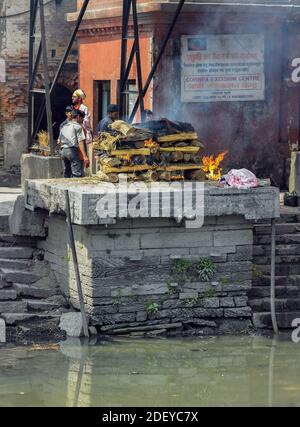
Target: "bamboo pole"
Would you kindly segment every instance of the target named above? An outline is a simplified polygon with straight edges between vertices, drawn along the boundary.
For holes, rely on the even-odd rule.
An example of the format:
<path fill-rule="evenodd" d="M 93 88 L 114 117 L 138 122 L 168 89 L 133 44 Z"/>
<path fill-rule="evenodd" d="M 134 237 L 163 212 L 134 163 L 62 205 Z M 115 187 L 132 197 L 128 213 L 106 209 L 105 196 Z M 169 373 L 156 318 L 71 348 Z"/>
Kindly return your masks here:
<path fill-rule="evenodd" d="M 68 190 L 64 190 L 66 209 L 65 207 L 66 213 L 68 230 L 69 234 L 69 241 L 71 249 L 74 267 L 78 294 L 80 305 L 80 309 L 82 317 L 84 335 L 89 338 L 88 323 L 84 305 L 83 293 L 82 288 L 79 268 L 77 254 L 75 244 L 74 235 L 71 216 L 70 205 L 69 192 Z"/>

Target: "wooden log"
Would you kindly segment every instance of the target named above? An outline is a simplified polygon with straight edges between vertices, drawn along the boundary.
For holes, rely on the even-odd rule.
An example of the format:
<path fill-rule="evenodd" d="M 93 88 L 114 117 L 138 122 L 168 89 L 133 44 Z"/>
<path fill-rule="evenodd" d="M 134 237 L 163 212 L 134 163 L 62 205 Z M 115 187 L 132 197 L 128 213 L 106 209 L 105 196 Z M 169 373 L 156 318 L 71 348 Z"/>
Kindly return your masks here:
<path fill-rule="evenodd" d="M 177 147 L 168 147 L 162 148 L 164 147 L 159 148 L 159 151 L 162 152 L 174 152 L 191 153 L 198 153 L 199 151 L 199 147 L 187 146 L 179 146 L 181 147 L 175 146 Z"/>
<path fill-rule="evenodd" d="M 148 172 L 141 174 L 141 176 L 142 180 L 148 182 L 152 182 L 157 181 L 159 177 L 157 172 L 152 170 L 149 170 Z"/>
<path fill-rule="evenodd" d="M 103 172 L 101 170 L 97 172 L 96 176 L 102 180 L 102 181 L 107 182 L 117 183 L 119 180 L 118 175 L 114 173 L 107 174 Z"/>
<path fill-rule="evenodd" d="M 170 156 L 170 161 L 173 162 L 178 162 L 183 160 L 183 153 L 180 151 L 172 152 Z"/>
<path fill-rule="evenodd" d="M 164 170 L 168 171 L 185 170 L 195 170 L 202 169 L 202 167 L 201 165 L 189 164 L 174 164 L 176 165 L 171 165 L 163 167 Z M 157 170 L 160 170 L 160 168 L 159 166 Z"/>
<path fill-rule="evenodd" d="M 199 164 L 177 164 L 165 166 L 151 166 L 146 164 L 144 165 L 124 166 L 116 167 L 112 167 L 108 165 L 102 165 L 101 170 L 105 173 L 120 173 L 144 171 L 148 170 L 165 171 L 188 170 L 195 170 L 202 169 L 203 166 Z"/>
<path fill-rule="evenodd" d="M 134 141 L 134 146 L 138 149 L 144 148 L 145 144 L 144 146 L 144 141 L 136 141 L 135 143 Z"/>
<path fill-rule="evenodd" d="M 204 148 L 204 145 L 198 140 L 194 140 L 190 142 L 190 143 L 191 146 L 195 146 L 200 148 Z"/>
<path fill-rule="evenodd" d="M 121 164 L 121 160 L 120 159 L 115 157 L 111 157 L 106 154 L 102 155 L 99 158 L 100 163 L 103 164 L 108 165 L 113 167 L 118 166 Z"/>
<path fill-rule="evenodd" d="M 196 181 L 205 181 L 206 179 L 206 173 L 202 170 L 198 169 L 200 170 L 191 171 L 187 171 L 185 172 L 187 179 L 193 180 Z"/>
<path fill-rule="evenodd" d="M 192 154 L 191 157 L 191 162 L 196 163 L 194 164 L 198 164 L 202 163 L 201 160 L 201 156 L 197 154 Z"/>
<path fill-rule="evenodd" d="M 141 171 L 145 171 L 150 169 L 155 170 L 156 168 L 155 166 L 151 166 L 146 164 L 142 165 L 126 166 L 115 167 L 112 167 L 108 165 L 102 165 L 102 171 L 105 173 L 121 173 Z"/>
<path fill-rule="evenodd" d="M 184 156 L 183 160 L 187 163 L 191 161 L 191 155 L 189 153 L 185 153 Z"/>
<path fill-rule="evenodd" d="M 169 171 L 165 171 L 161 172 L 158 172 L 158 176 L 159 180 L 167 181 L 171 181 L 171 172 Z"/>
<path fill-rule="evenodd" d="M 157 139 L 159 143 L 172 142 L 180 142 L 188 140 L 197 140 L 198 136 L 196 132 L 189 132 L 185 133 L 181 133 L 169 135 L 162 136 Z"/>
<path fill-rule="evenodd" d="M 111 151 L 110 155 L 118 157 L 126 155 L 132 156 L 133 155 L 149 155 L 151 154 L 151 150 L 148 148 L 142 148 L 138 149 L 125 149 L 115 150 Z"/>

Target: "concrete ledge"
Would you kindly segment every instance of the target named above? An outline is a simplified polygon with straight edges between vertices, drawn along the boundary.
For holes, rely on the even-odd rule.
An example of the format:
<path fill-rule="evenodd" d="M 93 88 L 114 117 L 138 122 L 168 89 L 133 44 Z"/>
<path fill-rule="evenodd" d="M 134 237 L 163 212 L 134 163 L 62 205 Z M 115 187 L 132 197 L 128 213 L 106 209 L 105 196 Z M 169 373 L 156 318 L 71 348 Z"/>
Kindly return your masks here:
<path fill-rule="evenodd" d="M 39 156 L 32 154 L 23 154 L 21 160 L 21 178 L 22 186 L 24 189 L 25 179 L 41 179 L 62 178 L 63 174 L 63 170 L 62 161 L 60 157 L 47 157 Z"/>
<path fill-rule="evenodd" d="M 128 207 L 133 199 L 137 196 L 137 192 L 130 192 L 127 187 L 123 190 L 111 184 L 100 182 L 96 184 L 80 184 L 80 180 L 73 181 L 67 180 L 29 180 L 26 191 L 26 208 L 33 210 L 37 208 L 44 209 L 52 213 L 65 213 L 64 189 L 69 189 L 73 223 L 80 225 L 97 225 L 102 222 L 96 211 L 97 203 L 104 197 L 116 193 L 116 214 L 112 218 L 130 218 Z M 186 187 L 184 182 L 177 183 L 176 197 L 187 197 L 191 200 L 192 207 L 196 210 L 197 215 L 214 216 L 241 215 L 247 220 L 254 220 L 276 218 L 280 217 L 279 208 L 279 189 L 275 187 L 261 187 L 244 190 L 221 188 L 208 183 L 203 186 L 192 186 Z M 163 218 L 190 218 L 190 211 L 184 207 L 180 217 L 176 208 L 171 205 L 170 213 L 164 206 L 160 207 L 156 215 L 148 214 L 143 218 L 155 217 Z M 161 198 L 169 188 L 166 183 L 155 183 L 152 189 Z M 146 204 L 153 206 L 152 193 L 143 189 L 139 194 Z M 119 212 L 122 207 L 125 214 Z"/>

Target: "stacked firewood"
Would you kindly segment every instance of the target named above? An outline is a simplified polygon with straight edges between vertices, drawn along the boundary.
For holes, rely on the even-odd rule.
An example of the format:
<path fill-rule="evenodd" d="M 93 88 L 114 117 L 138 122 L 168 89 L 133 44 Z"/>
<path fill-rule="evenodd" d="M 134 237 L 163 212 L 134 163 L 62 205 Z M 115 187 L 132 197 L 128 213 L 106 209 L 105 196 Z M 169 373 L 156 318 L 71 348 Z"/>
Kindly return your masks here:
<path fill-rule="evenodd" d="M 205 180 L 206 175 L 203 169 L 200 153 L 205 146 L 198 140 L 198 136 L 193 127 L 187 123 L 173 122 L 166 119 L 153 121 L 133 126 L 121 120 L 116 121 L 110 125 L 111 129 L 110 133 L 106 132 L 100 132 L 92 144 L 98 160 L 98 170 L 97 175 L 105 181 L 112 182 L 118 182 L 121 174 L 126 174 L 128 179 L 135 180 L 151 181 L 194 180 Z"/>

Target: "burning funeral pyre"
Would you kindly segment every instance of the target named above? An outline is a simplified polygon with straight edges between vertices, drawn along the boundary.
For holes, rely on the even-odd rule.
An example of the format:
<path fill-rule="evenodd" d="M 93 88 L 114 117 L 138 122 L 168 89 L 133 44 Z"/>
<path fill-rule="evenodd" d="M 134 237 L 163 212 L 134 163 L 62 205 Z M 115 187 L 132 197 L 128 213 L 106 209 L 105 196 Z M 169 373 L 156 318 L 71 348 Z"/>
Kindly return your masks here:
<path fill-rule="evenodd" d="M 215 160 L 212 156 L 202 157 L 201 152 L 205 146 L 199 140 L 194 128 L 189 123 L 173 122 L 166 119 L 163 119 L 133 126 L 121 120 L 116 121 L 111 124 L 111 133 L 101 132 L 93 142 L 93 147 L 98 159 L 99 170 L 96 174 L 105 181 L 114 182 L 119 182 L 119 174 L 126 174 L 128 179 L 148 181 L 199 180 L 211 179 L 216 180 L 220 179 L 221 170 L 219 165 L 227 152 L 221 153 Z"/>

